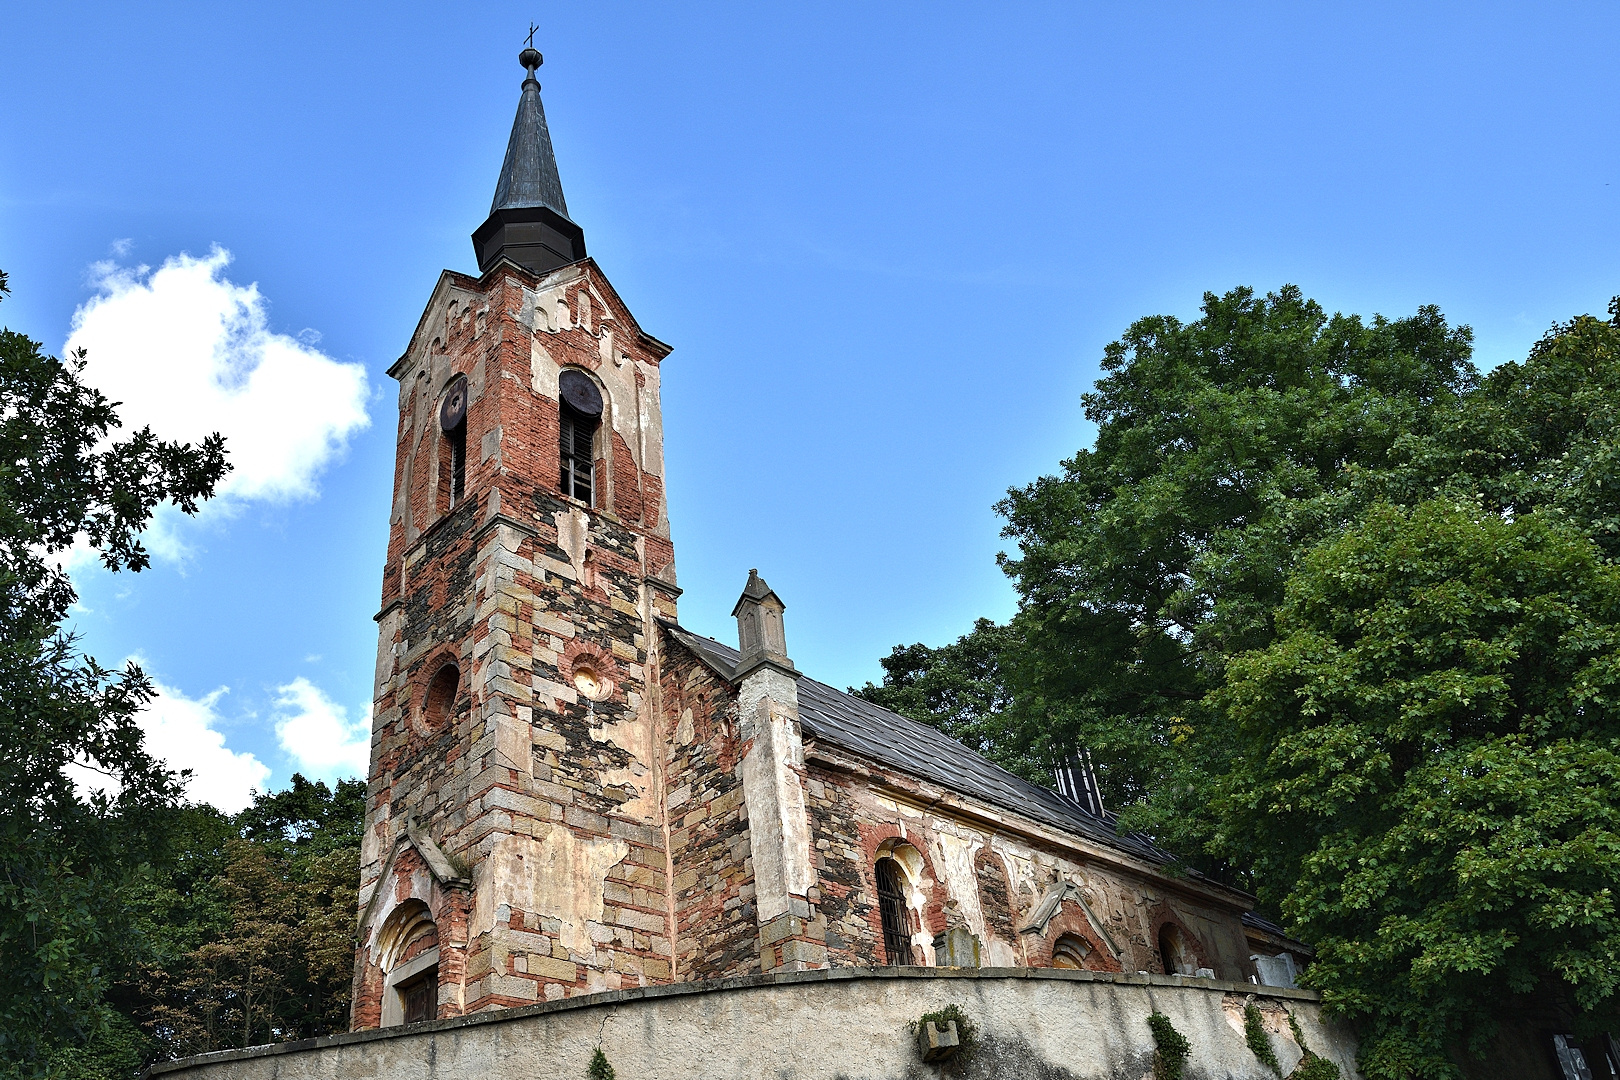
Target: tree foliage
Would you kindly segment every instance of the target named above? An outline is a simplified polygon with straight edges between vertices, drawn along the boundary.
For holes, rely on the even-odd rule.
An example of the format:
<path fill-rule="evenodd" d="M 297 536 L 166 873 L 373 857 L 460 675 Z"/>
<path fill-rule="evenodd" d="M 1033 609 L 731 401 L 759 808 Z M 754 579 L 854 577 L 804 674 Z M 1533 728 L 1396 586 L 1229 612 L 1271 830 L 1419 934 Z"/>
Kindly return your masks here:
<path fill-rule="evenodd" d="M 94 551 L 109 570 L 141 570 L 149 564 L 139 536 L 161 502 L 191 514 L 229 469 L 217 434 L 196 445 L 160 441 L 148 428 L 124 433 L 114 404 L 82 381 L 83 353 L 62 361 L 43 352 L 39 343 L 9 330 L 0 331 L 0 949 L 7 977 L 0 981 L 0 1077 L 123 1078 L 159 1057 L 342 1030 L 347 1022 L 363 783 L 349 780 L 331 788 L 296 775 L 287 791 L 261 795 L 236 818 L 181 802 L 182 780 L 144 750 L 137 714 L 154 692 L 136 664 L 113 672 L 83 654 L 62 626 L 76 597 L 61 556 L 77 544 Z"/>
<path fill-rule="evenodd" d="M 1090 749 L 1105 793 L 1124 818 L 1208 872 L 1253 889 L 1319 952 L 1310 974 L 1331 1005 L 1365 1022 L 1364 1067 L 1374 1077 L 1452 1076 L 1454 1053 L 1480 1046 L 1512 993 L 1550 994 L 1593 1022 L 1612 1009 L 1617 945 L 1609 887 L 1616 871 L 1614 657 L 1620 622 L 1614 583 L 1620 548 L 1620 300 L 1607 321 L 1585 315 L 1553 328 L 1525 359 L 1480 377 L 1470 363 L 1470 335 L 1429 307 L 1404 320 L 1333 315 L 1291 288 L 1260 298 L 1247 289 L 1206 298 L 1200 320 L 1140 319 L 1105 353 L 1104 376 L 1084 402 L 1097 442 L 998 504 L 1017 552 L 1001 558 L 1021 601 L 1009 626 L 983 622 L 953 645 L 897 647 L 867 697 L 981 742 L 990 756 L 1035 779 L 1079 746 Z"/>
<path fill-rule="evenodd" d="M 105 995 L 120 1040 L 60 1051 L 52 1058 L 52 1074 L 67 1080 L 128 1077 L 154 1060 L 346 1031 L 354 956 L 359 852 L 356 846 L 362 819 L 364 782 L 349 779 L 330 787 L 295 774 L 286 791 L 257 794 L 251 806 L 232 817 L 206 806 L 181 806 L 167 812 L 165 857 L 140 866 L 123 893 L 125 925 L 145 946 L 117 971 Z"/>
<path fill-rule="evenodd" d="M 146 427 L 120 438 L 115 404 L 82 382 L 83 354 L 59 361 L 21 333 L 0 329 L 0 949 L 8 974 L 0 986 L 0 1069 L 24 1076 L 42 1070 L 48 1049 L 115 1037 L 104 994 L 120 963 L 144 945 L 123 923 L 122 895 L 129 876 L 164 844 L 159 819 L 178 799 L 177 779 L 143 750 L 136 715 L 153 691 L 134 663 L 112 672 L 82 654 L 61 627 L 76 596 L 58 558 L 78 541 L 89 546 L 109 569 L 141 570 L 148 562 L 139 534 L 160 502 L 192 513 L 227 470 L 221 438 L 213 435 L 199 446 L 161 441 Z M 74 771 L 107 777 L 116 793 L 83 794 Z"/>
<path fill-rule="evenodd" d="M 977 619 L 973 631 L 956 642 L 935 649 L 919 644 L 895 647 L 880 663 L 884 671 L 883 684 L 868 683 L 850 692 L 881 706 L 908 716 L 925 716 L 945 733 L 984 754 L 995 756 L 1005 743 L 1001 722 L 1011 702 L 1007 676 L 1001 669 L 1002 659 L 1010 655 L 1011 627 L 1000 626 L 988 619 Z"/>
<path fill-rule="evenodd" d="M 127 1008 L 151 1034 L 164 1055 L 177 1056 L 346 1031 L 354 960 L 359 850 L 365 784 L 359 780 L 340 781 L 334 789 L 296 774 L 285 792 L 257 795 L 253 804 L 216 831 L 199 834 L 201 845 L 190 853 L 196 864 L 214 868 L 207 878 L 158 876 L 148 902 L 153 919 L 186 911 L 188 935 L 142 972 L 138 983 L 128 987 Z"/>

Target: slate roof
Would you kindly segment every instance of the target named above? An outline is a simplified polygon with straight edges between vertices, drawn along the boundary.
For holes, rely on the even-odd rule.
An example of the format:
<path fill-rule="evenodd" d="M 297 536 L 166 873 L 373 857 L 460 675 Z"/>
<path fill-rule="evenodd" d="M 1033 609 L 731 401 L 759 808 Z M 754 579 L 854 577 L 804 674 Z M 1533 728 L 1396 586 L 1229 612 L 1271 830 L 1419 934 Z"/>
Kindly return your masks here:
<path fill-rule="evenodd" d="M 557 165 L 541 100 L 539 83 L 531 76 L 523 83 L 520 101 L 491 207 L 491 214 L 501 209 L 545 206 L 567 219 L 568 215 Z"/>
<path fill-rule="evenodd" d="M 933 782 L 959 794 L 970 797 L 1157 864 L 1172 862 L 1172 857 L 1138 834 L 1120 834 L 1109 820 L 1095 816 L 1077 804 L 1003 769 L 936 729 L 809 678 L 801 677 L 798 683 L 798 704 L 802 731 L 806 739 L 834 744 L 874 761 Z M 662 623 L 671 635 L 724 677 L 730 679 L 741 656 L 737 650 L 668 622 Z"/>

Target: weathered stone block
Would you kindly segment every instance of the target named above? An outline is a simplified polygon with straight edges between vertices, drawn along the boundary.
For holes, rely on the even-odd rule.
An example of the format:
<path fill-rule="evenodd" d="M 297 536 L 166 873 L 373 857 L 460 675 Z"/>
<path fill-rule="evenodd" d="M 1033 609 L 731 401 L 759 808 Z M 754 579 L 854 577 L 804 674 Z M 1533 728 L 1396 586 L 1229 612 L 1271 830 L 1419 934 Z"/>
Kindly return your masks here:
<path fill-rule="evenodd" d="M 550 957 L 531 955 L 529 959 L 530 974 L 570 983 L 578 980 L 579 975 L 578 967 L 574 963 Z"/>

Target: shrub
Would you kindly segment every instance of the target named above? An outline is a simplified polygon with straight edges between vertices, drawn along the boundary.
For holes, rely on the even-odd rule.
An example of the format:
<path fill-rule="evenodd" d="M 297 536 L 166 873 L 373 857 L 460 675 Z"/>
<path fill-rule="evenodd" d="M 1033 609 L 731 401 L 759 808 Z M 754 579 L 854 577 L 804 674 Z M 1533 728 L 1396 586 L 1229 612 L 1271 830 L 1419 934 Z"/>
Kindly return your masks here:
<path fill-rule="evenodd" d="M 1156 1047 L 1153 1065 L 1153 1080 L 1181 1080 L 1186 1059 L 1190 1053 L 1190 1042 L 1175 1029 L 1167 1016 L 1155 1011 L 1147 1020 L 1152 1031 Z"/>

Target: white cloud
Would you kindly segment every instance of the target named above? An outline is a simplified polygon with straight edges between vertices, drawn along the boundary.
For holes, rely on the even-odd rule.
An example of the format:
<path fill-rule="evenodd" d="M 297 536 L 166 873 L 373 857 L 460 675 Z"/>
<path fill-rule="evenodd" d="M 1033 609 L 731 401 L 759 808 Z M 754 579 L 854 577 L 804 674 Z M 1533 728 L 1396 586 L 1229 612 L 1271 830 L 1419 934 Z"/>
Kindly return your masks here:
<path fill-rule="evenodd" d="M 176 689 L 155 683 L 158 694 L 139 717 L 149 753 L 165 761 L 172 770 L 191 769 L 193 774 L 187 785 L 187 795 L 195 801 L 210 803 L 229 814 L 249 806 L 254 789 L 265 790 L 271 770 L 250 753 L 236 753 L 225 746 L 225 735 L 216 728 L 221 718 L 215 706 L 228 689 L 222 686 L 198 699 L 190 699 Z"/>
<path fill-rule="evenodd" d="M 278 689 L 276 732 L 281 746 L 298 764 L 299 769 L 314 778 L 325 779 L 367 775 L 369 766 L 370 724 L 366 709 L 356 721 L 349 721 L 347 709 L 335 703 L 304 677 L 299 677 Z"/>
<path fill-rule="evenodd" d="M 149 424 L 161 438 L 197 441 L 215 430 L 225 435 L 227 454 L 234 467 L 219 492 L 240 499 L 284 500 L 315 495 L 317 477 L 354 434 L 367 426 L 367 380 L 363 365 L 339 362 L 317 350 L 318 334 L 291 336 L 269 330 L 267 302 L 255 285 L 239 286 L 224 276 L 231 254 L 216 246 L 205 259 L 183 254 L 166 260 L 158 270 L 103 263 L 94 268 L 97 294 L 75 312 L 66 350 L 88 349 L 86 380 L 117 402 L 126 431 Z M 155 553 L 174 557 L 184 552 L 172 530 L 152 545 Z"/>
<path fill-rule="evenodd" d="M 271 770 L 250 753 L 237 753 L 225 747 L 225 735 L 216 728 L 222 719 L 216 705 L 229 688 L 221 687 L 197 699 L 187 698 L 181 691 L 154 681 L 157 695 L 139 715 L 138 722 L 145 735 L 145 750 L 174 771 L 189 769 L 193 772 L 186 784 L 186 796 L 194 801 L 208 803 L 227 813 L 236 813 L 250 804 L 255 790 L 265 791 Z M 70 766 L 70 773 L 84 789 L 105 790 L 113 785 L 111 778 L 83 766 Z"/>

